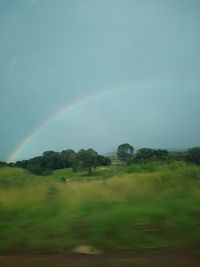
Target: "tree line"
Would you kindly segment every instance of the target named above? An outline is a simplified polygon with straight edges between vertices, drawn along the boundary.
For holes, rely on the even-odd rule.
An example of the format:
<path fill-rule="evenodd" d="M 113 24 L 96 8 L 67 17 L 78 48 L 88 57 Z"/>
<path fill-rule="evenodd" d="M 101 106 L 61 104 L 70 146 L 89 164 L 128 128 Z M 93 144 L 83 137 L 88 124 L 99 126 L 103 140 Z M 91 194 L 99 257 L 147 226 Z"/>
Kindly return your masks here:
<path fill-rule="evenodd" d="M 151 161 L 155 161 L 159 162 L 160 161 L 177 160 L 181 160 L 190 162 L 195 164 L 200 165 L 200 147 L 195 147 L 191 148 L 186 151 L 169 152 L 168 150 L 160 149 L 143 148 L 139 149 L 134 155 L 134 147 L 131 145 L 127 143 L 120 145 L 117 150 L 117 159 L 127 164 L 134 163 L 143 163 Z"/>
<path fill-rule="evenodd" d="M 65 168 L 71 168 L 75 171 L 86 170 L 89 176 L 92 172 L 92 168 L 96 168 L 98 166 L 107 166 L 111 165 L 111 159 L 102 155 L 98 154 L 96 151 L 91 148 L 87 149 L 81 149 L 77 152 L 71 149 L 64 150 L 61 152 L 50 151 L 46 151 L 40 156 L 34 157 L 28 160 L 22 160 L 12 164 L 12 166 L 19 167 L 26 169 L 36 174 L 45 175 L 51 174 L 52 170 L 60 169 Z"/>
<path fill-rule="evenodd" d="M 94 149 L 91 148 L 87 149 L 81 149 L 77 152 L 71 149 L 67 149 L 60 152 L 50 151 L 46 151 L 40 156 L 34 157 L 30 159 L 26 160 L 17 161 L 16 163 L 8 163 L 0 161 L 0 167 L 8 166 L 19 167 L 26 169 L 36 174 L 41 175 L 46 175 L 51 174 L 52 170 L 60 169 L 65 168 L 71 168 L 75 171 L 79 171 L 83 170 L 87 172 L 87 176 L 91 174 L 93 169 L 99 166 L 109 166 L 112 162 L 110 157 L 105 156 L 98 154 Z M 152 161 L 157 162 L 173 160 L 182 160 L 190 162 L 195 164 L 200 165 L 200 147 L 191 148 L 186 151 L 172 152 L 162 149 L 142 148 L 138 150 L 134 153 L 135 150 L 133 146 L 127 143 L 125 143 L 118 146 L 116 156 L 118 163 L 130 164 L 134 163 L 137 164 L 144 163 Z"/>

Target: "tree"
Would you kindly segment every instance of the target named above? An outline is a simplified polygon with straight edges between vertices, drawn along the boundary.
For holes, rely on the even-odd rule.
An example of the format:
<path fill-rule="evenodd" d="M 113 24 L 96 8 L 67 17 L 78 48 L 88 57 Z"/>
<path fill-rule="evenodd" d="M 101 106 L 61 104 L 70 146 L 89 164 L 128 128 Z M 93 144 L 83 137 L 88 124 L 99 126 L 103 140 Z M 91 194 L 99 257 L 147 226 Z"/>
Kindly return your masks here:
<path fill-rule="evenodd" d="M 133 154 L 134 150 L 133 146 L 129 145 L 131 144 L 125 143 L 120 145 L 119 145 L 117 149 L 117 155 L 118 159 L 126 163 L 126 164 L 130 163 L 133 159 Z"/>
<path fill-rule="evenodd" d="M 52 151 L 45 151 L 42 156 L 43 157 L 43 161 L 44 165 L 47 169 L 49 169 L 53 170 L 63 168 L 63 163 L 61 157 L 61 153 Z"/>
<path fill-rule="evenodd" d="M 146 148 L 142 148 L 138 150 L 135 157 L 135 161 L 146 161 L 156 159 L 155 150 L 153 149 Z"/>
<path fill-rule="evenodd" d="M 191 148 L 187 151 L 186 156 L 186 160 L 187 160 L 198 165 L 200 165 L 200 147 L 194 147 L 192 148 Z"/>
<path fill-rule="evenodd" d="M 167 159 L 169 154 L 167 150 L 159 149 L 158 150 L 154 149 L 146 148 L 142 148 L 138 150 L 136 154 L 135 159 L 136 162 L 149 161 L 161 160 L 165 160 Z"/>
<path fill-rule="evenodd" d="M 106 157 L 102 155 L 98 155 L 96 159 L 97 161 L 97 166 L 110 166 L 111 164 L 111 159 L 108 157 Z"/>
<path fill-rule="evenodd" d="M 0 167 L 4 167 L 8 166 L 7 162 L 0 161 Z"/>
<path fill-rule="evenodd" d="M 36 156 L 38 157 L 30 158 L 32 159 L 28 160 L 28 165 L 27 163 L 26 169 L 27 169 L 32 172 L 38 175 L 46 175 L 51 174 L 52 170 L 51 168 L 47 167 L 46 161 L 45 161 L 44 157 L 40 156 Z"/>
<path fill-rule="evenodd" d="M 22 161 L 18 161 L 15 163 L 15 167 L 20 167 L 26 169 L 29 162 L 29 160 L 20 160 Z"/>
<path fill-rule="evenodd" d="M 65 150 L 64 149 L 61 153 L 61 160 L 64 168 L 71 167 L 73 167 L 74 162 L 76 159 L 76 152 L 73 151 L 75 150 L 69 149 Z"/>
<path fill-rule="evenodd" d="M 89 175 L 91 175 L 92 171 L 92 168 L 97 166 L 97 156 L 98 156 L 97 152 L 91 148 L 86 150 L 85 149 L 81 149 L 77 154 L 76 161 L 74 162 L 75 164 L 74 169 L 77 170 L 86 169 Z"/>

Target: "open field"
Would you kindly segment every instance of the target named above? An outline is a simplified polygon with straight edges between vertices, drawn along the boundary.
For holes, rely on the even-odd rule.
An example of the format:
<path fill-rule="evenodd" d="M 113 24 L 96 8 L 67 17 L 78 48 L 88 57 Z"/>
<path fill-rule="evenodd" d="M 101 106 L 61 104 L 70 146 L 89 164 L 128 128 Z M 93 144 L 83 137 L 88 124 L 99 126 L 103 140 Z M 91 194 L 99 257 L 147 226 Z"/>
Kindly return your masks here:
<path fill-rule="evenodd" d="M 11 252 L 53 252 L 60 253 L 72 251 L 76 247 L 82 245 L 90 245 L 105 253 L 128 252 L 164 249 L 162 250 L 200 248 L 200 168 L 180 161 L 168 164 L 157 164 L 133 165 L 121 167 L 97 168 L 91 176 L 83 176 L 73 173 L 71 169 L 55 170 L 51 176 L 37 176 L 23 169 L 6 167 L 0 168 L 0 253 Z"/>

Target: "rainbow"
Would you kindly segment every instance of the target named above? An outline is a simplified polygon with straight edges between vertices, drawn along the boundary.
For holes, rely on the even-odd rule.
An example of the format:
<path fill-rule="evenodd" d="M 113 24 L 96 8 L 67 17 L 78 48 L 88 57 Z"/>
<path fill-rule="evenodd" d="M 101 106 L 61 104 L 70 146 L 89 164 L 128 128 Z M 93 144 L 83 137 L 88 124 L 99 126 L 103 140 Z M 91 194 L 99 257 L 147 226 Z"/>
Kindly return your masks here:
<path fill-rule="evenodd" d="M 65 105 L 50 116 L 43 121 L 15 147 L 8 156 L 6 160 L 7 162 L 11 162 L 15 161 L 17 157 L 24 148 L 44 129 L 49 125 L 59 119 L 62 115 L 70 113 L 70 112 L 79 108 L 88 103 L 96 100 L 108 94 L 117 92 L 121 91 L 125 91 L 131 89 L 143 89 L 152 88 L 150 89 L 161 87 L 172 86 L 177 85 L 175 86 L 180 86 L 180 84 L 152 83 L 147 82 L 149 83 L 137 83 L 131 84 L 124 86 L 120 86 L 105 90 L 99 92 L 88 96 L 85 96 L 81 98 L 70 103 L 65 104 Z"/>
<path fill-rule="evenodd" d="M 130 88 L 131 88 L 130 84 L 129 86 L 117 87 L 108 90 L 104 90 L 100 92 L 87 96 L 85 96 L 81 98 L 70 103 L 65 104 L 65 105 L 43 121 L 31 132 L 14 148 L 8 156 L 6 160 L 6 162 L 13 162 L 24 148 L 44 129 L 49 125 L 60 118 L 62 115 L 70 112 L 79 108 L 84 105 L 88 103 L 96 100 L 110 93 L 112 93 L 118 91 L 126 90 Z"/>
<path fill-rule="evenodd" d="M 56 112 L 41 123 L 17 145 L 6 159 L 7 162 L 11 162 L 15 161 L 15 159 L 20 153 L 30 142 L 33 139 L 44 129 L 49 125 L 55 121 L 61 116 L 66 113 L 68 113 L 82 106 L 83 105 L 95 100 L 104 95 L 103 93 L 99 93 L 92 95 L 83 97 L 71 103 L 68 103 L 58 110 Z"/>

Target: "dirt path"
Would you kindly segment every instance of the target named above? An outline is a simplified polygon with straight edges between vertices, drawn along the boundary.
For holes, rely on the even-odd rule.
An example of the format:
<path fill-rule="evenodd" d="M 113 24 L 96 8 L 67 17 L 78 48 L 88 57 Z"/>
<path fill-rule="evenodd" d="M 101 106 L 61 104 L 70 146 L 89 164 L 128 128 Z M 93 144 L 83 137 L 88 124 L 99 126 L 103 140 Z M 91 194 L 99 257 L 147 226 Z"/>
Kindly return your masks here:
<path fill-rule="evenodd" d="M 200 251 L 195 250 L 191 251 L 171 252 L 155 252 L 133 255 L 101 255 L 97 256 L 81 255 L 38 255 L 34 254 L 29 255 L 25 254 L 8 254 L 0 255 L 0 267 L 65 267 L 105 267 L 200 267 Z"/>

